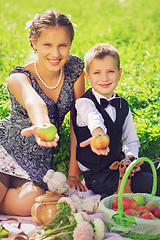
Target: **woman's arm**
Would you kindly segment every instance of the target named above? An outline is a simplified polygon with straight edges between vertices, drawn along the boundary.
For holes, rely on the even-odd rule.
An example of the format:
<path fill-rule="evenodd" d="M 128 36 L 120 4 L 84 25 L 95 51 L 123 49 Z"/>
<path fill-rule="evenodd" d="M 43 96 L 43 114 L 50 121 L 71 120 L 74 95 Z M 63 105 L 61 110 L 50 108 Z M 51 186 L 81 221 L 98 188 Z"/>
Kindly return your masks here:
<path fill-rule="evenodd" d="M 33 125 L 43 124 L 46 123 L 50 123 L 50 120 L 49 120 L 47 108 L 44 102 L 41 98 L 36 92 L 33 88 L 31 84 L 30 80 L 25 74 L 21 73 L 13 73 L 8 79 L 8 86 L 11 92 L 15 97 L 20 104 L 27 110 L 29 117 Z"/>
<path fill-rule="evenodd" d="M 31 121 L 34 126 L 23 131 L 22 130 L 22 135 L 27 135 L 32 133 L 35 134 L 36 140 L 39 145 L 48 147 L 57 146 L 57 142 L 59 139 L 58 134 L 54 140 L 55 141 L 48 142 L 44 142 L 36 135 L 36 131 L 39 125 L 42 125 L 46 123 L 50 123 L 50 120 L 48 115 L 48 111 L 46 105 L 39 95 L 36 92 L 33 88 L 31 84 L 30 80 L 25 74 L 21 73 L 13 73 L 8 79 L 8 86 L 11 92 L 15 97 L 20 104 L 27 110 L 29 117 Z"/>
<path fill-rule="evenodd" d="M 73 176 L 77 178 L 68 178 L 68 184 L 70 188 L 76 188 L 77 190 L 84 191 L 84 188 L 82 184 L 79 179 L 79 176 L 80 170 L 78 166 L 78 164 L 76 160 L 76 137 L 73 128 L 71 117 L 72 110 L 71 109 L 70 116 L 70 124 L 71 142 L 70 156 L 70 160 L 69 171 L 68 176 Z M 82 73 L 81 75 L 74 85 L 74 94 L 75 100 L 77 99 L 83 95 L 85 91 L 85 87 L 84 74 Z"/>

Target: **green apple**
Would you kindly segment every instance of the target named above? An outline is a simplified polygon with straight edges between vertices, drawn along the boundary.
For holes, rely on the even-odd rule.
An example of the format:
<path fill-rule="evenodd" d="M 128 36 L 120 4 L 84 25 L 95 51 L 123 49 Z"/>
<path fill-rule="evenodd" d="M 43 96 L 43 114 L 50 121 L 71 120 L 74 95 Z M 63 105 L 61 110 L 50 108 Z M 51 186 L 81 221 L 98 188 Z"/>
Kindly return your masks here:
<path fill-rule="evenodd" d="M 137 204 L 137 207 L 142 206 L 145 204 L 145 197 L 139 193 L 135 194 L 132 198 L 136 200 Z"/>
<path fill-rule="evenodd" d="M 104 149 L 108 147 L 110 140 L 109 136 L 107 134 L 103 133 L 99 133 L 99 134 L 96 135 L 98 136 L 93 136 L 91 140 L 91 144 L 97 149 Z"/>
<path fill-rule="evenodd" d="M 40 140 L 47 141 L 52 141 L 54 139 L 57 132 L 57 130 L 54 124 L 47 123 L 43 125 L 38 128 L 37 133 L 38 137 L 42 139 Z"/>

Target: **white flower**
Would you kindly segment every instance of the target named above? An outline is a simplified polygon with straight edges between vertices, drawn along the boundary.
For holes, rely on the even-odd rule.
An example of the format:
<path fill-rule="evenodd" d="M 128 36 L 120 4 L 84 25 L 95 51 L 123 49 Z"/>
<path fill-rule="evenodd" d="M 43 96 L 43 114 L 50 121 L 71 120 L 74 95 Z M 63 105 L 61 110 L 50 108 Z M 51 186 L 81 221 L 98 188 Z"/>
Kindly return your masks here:
<path fill-rule="evenodd" d="M 78 213 L 74 213 L 75 221 L 76 219 L 77 224 L 80 222 L 84 221 L 84 219 L 81 213 L 79 211 Z"/>
<path fill-rule="evenodd" d="M 95 227 L 94 230 L 95 230 L 94 235 L 94 240 L 102 240 L 104 237 L 105 226 L 103 221 L 101 219 L 97 218 L 98 219 L 95 219 L 91 222 L 93 222 Z"/>

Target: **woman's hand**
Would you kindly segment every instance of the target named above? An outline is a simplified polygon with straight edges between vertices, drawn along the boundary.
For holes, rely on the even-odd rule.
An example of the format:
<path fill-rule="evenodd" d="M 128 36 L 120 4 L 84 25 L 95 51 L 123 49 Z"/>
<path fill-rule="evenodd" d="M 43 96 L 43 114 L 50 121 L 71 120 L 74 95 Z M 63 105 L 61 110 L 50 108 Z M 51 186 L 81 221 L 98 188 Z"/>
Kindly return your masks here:
<path fill-rule="evenodd" d="M 81 191 L 85 191 L 84 187 L 80 180 L 76 178 L 77 179 L 73 178 L 68 178 L 67 180 L 69 188 L 74 189 Z"/>
<path fill-rule="evenodd" d="M 38 137 L 37 134 L 37 129 L 40 127 L 38 126 L 31 126 L 31 127 L 23 129 L 21 132 L 22 137 L 23 136 L 26 136 L 32 134 L 34 134 L 36 139 L 37 144 L 44 147 L 57 147 L 58 143 L 57 142 L 59 141 L 59 137 L 58 134 L 56 134 L 54 139 L 51 141 L 46 141 L 40 140 L 42 139 Z"/>
<path fill-rule="evenodd" d="M 104 149 L 98 149 L 93 146 L 91 142 L 92 137 L 80 143 L 80 147 L 85 147 L 90 144 L 90 146 L 93 152 L 97 154 L 98 155 L 108 155 L 109 151 L 110 151 L 109 147 L 108 147 Z"/>

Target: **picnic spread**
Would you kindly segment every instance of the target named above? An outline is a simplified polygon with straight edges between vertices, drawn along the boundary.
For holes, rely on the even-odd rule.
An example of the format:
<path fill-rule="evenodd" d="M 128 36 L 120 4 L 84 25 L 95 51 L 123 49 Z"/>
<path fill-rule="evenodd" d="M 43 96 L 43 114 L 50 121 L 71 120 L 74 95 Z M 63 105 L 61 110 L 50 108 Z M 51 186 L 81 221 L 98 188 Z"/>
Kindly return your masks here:
<path fill-rule="evenodd" d="M 80 192 L 77 190 L 68 188 L 65 175 L 61 173 L 49 170 L 43 180 L 47 183 L 49 189 L 46 193 L 36 198 L 36 202 L 32 207 L 30 217 L 25 217 L 0 215 L 1 227 L 2 239 L 9 237 L 15 240 L 19 240 L 28 239 L 32 240 L 37 239 L 67 239 L 82 240 L 102 240 L 106 239 L 111 240 L 123 240 L 141 239 L 156 240 L 160 239 L 160 199 L 155 195 L 157 187 L 157 177 L 156 170 L 152 161 L 145 157 L 133 160 L 126 169 L 120 185 L 118 185 L 118 194 L 116 193 L 110 196 L 101 199 L 101 195 L 94 193 L 86 188 L 86 192 Z M 145 193 L 139 193 L 135 194 L 130 191 L 126 193 L 124 190 L 128 181 L 132 169 L 143 161 L 147 161 L 151 166 L 153 174 L 153 186 L 151 194 Z M 134 210 L 133 214 L 127 214 L 126 210 Z M 138 215 L 134 215 L 136 211 Z M 142 217 L 144 213 L 146 217 Z"/>
<path fill-rule="evenodd" d="M 10 229 L 10 232 L 8 236 L 9 237 L 12 239 L 14 239 L 15 235 L 24 233 L 25 234 L 30 238 L 39 230 L 41 226 L 38 226 L 35 222 L 31 216 L 27 217 L 14 216 L 2 215 L 1 213 L 0 217 L 6 229 Z M 101 211 L 97 211 L 97 212 L 92 214 L 88 214 L 90 220 L 92 221 L 97 218 L 102 220 L 105 224 L 105 226 L 104 239 L 113 240 L 120 240 L 127 239 L 129 240 L 129 238 L 124 238 L 119 235 L 120 234 L 113 233 L 109 233 L 109 230 L 107 221 L 104 215 Z M 100 197 L 100 195 L 96 195 L 91 191 L 89 190 L 85 192 L 81 192 L 81 193 L 84 197 L 84 199 L 93 199 L 99 201 Z M 20 228 L 17 228 L 18 223 L 18 219 L 20 223 Z M 12 229 L 11 227 L 12 225 Z"/>

